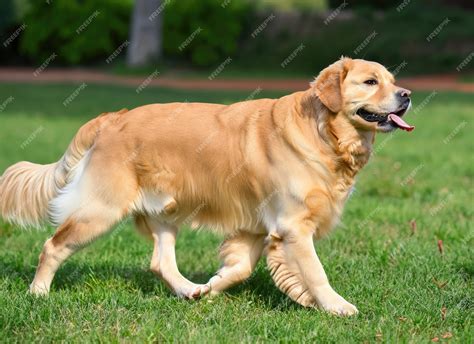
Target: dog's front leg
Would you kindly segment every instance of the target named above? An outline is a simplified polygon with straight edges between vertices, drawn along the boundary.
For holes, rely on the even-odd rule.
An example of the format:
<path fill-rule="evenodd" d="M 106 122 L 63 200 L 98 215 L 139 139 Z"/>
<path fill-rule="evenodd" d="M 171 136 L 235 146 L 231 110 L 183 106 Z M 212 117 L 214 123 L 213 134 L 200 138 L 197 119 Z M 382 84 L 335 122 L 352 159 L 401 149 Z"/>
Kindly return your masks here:
<path fill-rule="evenodd" d="M 230 238 L 226 239 L 220 250 L 220 257 L 222 261 L 222 265 L 218 272 L 209 281 L 207 285 L 211 288 L 210 294 L 215 295 L 234 285 L 246 280 L 254 270 L 263 250 L 264 235 L 240 232 Z"/>
<path fill-rule="evenodd" d="M 210 290 L 209 286 L 200 284 L 193 283 L 184 277 L 180 272 L 177 265 L 175 251 L 176 238 L 178 230 L 176 226 L 160 222 L 156 219 L 148 217 L 143 219 L 154 240 L 154 248 L 153 255 L 151 260 L 150 269 L 156 274 L 172 289 L 174 293 L 180 297 L 191 299 L 196 299 L 208 293 Z"/>
<path fill-rule="evenodd" d="M 267 250 L 267 260 L 274 280 L 278 287 L 297 302 L 306 306 L 310 306 L 314 304 L 327 311 L 339 315 L 352 315 L 358 313 L 357 308 L 353 305 L 346 301 L 343 297 L 336 293 L 330 285 L 323 267 L 316 253 L 313 243 L 313 231 L 297 229 L 296 231 L 290 230 L 283 230 L 271 235 Z"/>

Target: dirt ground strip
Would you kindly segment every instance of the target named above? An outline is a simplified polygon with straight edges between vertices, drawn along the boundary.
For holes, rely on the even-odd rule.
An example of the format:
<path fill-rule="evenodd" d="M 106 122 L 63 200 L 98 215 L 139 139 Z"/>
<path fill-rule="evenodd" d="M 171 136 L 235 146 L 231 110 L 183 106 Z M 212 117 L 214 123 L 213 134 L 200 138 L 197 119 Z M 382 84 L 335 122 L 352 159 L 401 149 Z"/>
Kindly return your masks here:
<path fill-rule="evenodd" d="M 135 77 L 114 75 L 100 71 L 88 69 L 56 69 L 50 68 L 39 73 L 30 68 L 0 68 L 0 81 L 15 82 L 38 82 L 43 83 L 52 82 L 80 82 L 125 85 L 137 87 L 145 83 L 148 85 L 182 89 L 236 90 L 253 90 L 259 88 L 263 90 L 277 90 L 294 91 L 307 89 L 310 79 L 230 79 L 218 78 L 211 80 L 206 78 L 198 79 L 185 79 L 168 76 Z M 446 75 L 436 75 L 399 78 L 398 84 L 411 90 L 434 91 L 456 91 L 474 93 L 474 83 L 467 83 L 459 82 L 456 73 Z"/>

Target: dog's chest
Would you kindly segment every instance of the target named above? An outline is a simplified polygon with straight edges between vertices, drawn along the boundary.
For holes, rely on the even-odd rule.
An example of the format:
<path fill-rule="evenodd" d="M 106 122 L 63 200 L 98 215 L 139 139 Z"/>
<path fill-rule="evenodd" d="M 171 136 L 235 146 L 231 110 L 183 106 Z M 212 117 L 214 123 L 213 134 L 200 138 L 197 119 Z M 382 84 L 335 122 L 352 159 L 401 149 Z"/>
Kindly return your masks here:
<path fill-rule="evenodd" d="M 314 185 L 306 194 L 305 199 L 308 200 L 304 203 L 312 216 L 315 224 L 315 234 L 317 238 L 323 236 L 333 229 L 340 221 L 346 202 L 354 190 L 355 180 L 355 175 L 351 169 L 343 169 L 334 171 L 324 178 L 321 174 L 313 179 Z M 313 190 L 320 190 L 318 193 Z"/>
<path fill-rule="evenodd" d="M 328 228 L 321 228 L 321 231 L 327 232 L 334 228 L 340 221 L 346 202 L 353 192 L 354 188 L 353 184 L 348 185 L 344 184 L 339 186 L 332 195 L 332 199 L 335 201 L 332 207 L 331 219 L 330 217 Z"/>

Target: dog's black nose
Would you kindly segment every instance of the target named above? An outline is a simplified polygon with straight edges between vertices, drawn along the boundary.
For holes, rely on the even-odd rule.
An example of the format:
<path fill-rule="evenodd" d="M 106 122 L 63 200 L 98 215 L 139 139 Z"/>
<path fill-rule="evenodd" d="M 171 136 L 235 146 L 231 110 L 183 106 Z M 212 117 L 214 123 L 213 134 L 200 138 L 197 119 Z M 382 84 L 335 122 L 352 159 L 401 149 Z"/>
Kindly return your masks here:
<path fill-rule="evenodd" d="M 401 98 L 409 98 L 410 94 L 411 96 L 411 91 L 407 89 L 400 89 L 397 93 L 398 97 Z"/>

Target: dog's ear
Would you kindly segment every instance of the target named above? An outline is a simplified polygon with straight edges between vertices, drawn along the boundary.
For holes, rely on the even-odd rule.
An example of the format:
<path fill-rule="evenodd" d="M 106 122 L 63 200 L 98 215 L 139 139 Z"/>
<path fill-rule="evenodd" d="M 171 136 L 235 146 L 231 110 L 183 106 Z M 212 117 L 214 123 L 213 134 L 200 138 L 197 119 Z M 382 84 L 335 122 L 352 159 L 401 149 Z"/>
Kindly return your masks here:
<path fill-rule="evenodd" d="M 340 60 L 332 64 L 320 72 L 315 81 L 311 83 L 316 95 L 325 106 L 331 111 L 335 113 L 341 111 L 343 102 L 341 90 L 341 86 L 352 63 L 352 59 L 342 57 Z"/>

